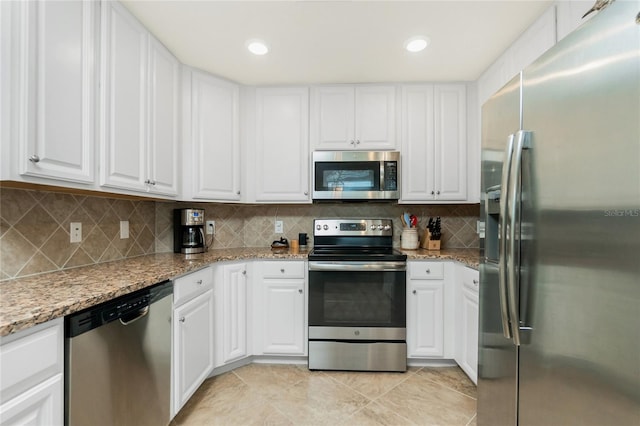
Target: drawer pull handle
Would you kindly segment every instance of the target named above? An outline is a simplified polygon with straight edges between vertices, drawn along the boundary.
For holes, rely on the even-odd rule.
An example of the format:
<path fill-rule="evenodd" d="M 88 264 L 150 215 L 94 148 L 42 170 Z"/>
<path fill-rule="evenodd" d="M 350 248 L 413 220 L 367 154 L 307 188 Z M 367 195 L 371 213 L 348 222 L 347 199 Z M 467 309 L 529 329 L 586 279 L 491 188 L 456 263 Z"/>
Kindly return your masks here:
<path fill-rule="evenodd" d="M 430 269 L 426 269 L 426 273 L 429 274 L 430 274 Z"/>
<path fill-rule="evenodd" d="M 202 285 L 203 281 L 202 279 L 198 280 L 196 282 L 197 285 Z"/>
<path fill-rule="evenodd" d="M 33 155 L 29 157 L 29 161 L 33 163 L 37 163 L 41 160 L 40 159 L 38 155 Z"/>
<path fill-rule="evenodd" d="M 178 320 L 183 323 L 185 322 L 185 317 L 182 317 Z"/>
<path fill-rule="evenodd" d="M 303 290 L 302 289 L 298 289 L 299 294 L 302 294 L 303 292 Z"/>

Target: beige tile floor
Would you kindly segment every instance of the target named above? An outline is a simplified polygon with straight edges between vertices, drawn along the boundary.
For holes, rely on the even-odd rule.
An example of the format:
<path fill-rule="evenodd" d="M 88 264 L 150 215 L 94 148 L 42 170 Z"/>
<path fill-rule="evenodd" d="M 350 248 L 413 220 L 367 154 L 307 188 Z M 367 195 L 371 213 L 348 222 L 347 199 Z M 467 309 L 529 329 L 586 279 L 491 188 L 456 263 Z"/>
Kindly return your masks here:
<path fill-rule="evenodd" d="M 172 426 L 225 425 L 406 425 L 475 426 L 476 400 L 476 387 L 458 367 L 421 368 L 411 368 L 405 373 L 382 373 L 310 371 L 304 366 L 257 364 L 251 364 L 207 380 L 194 395 L 172 422 Z"/>

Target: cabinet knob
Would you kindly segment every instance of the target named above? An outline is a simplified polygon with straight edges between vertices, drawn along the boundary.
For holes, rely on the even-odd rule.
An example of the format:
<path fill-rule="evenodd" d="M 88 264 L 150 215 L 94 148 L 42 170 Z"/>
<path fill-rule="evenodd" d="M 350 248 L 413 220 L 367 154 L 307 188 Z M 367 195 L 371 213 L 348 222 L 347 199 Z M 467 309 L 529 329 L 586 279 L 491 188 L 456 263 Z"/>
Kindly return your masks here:
<path fill-rule="evenodd" d="M 302 289 L 298 289 L 299 294 L 302 294 L 303 292 L 303 290 Z"/>
<path fill-rule="evenodd" d="M 355 146 L 355 142 L 356 141 L 352 140 L 349 142 L 350 144 Z"/>
<path fill-rule="evenodd" d="M 417 294 L 417 291 L 414 289 L 412 292 L 414 295 Z"/>
<path fill-rule="evenodd" d="M 185 317 L 182 317 L 178 320 L 183 323 L 185 322 Z"/>
<path fill-rule="evenodd" d="M 360 141 L 358 140 L 356 140 L 356 145 L 359 145 L 360 143 Z"/>
<path fill-rule="evenodd" d="M 436 194 L 435 193 L 432 189 L 431 194 L 432 195 Z"/>
<path fill-rule="evenodd" d="M 285 273 L 285 269 L 283 268 L 281 268 L 280 271 L 281 273 Z"/>
<path fill-rule="evenodd" d="M 242 194 L 241 193 L 239 190 L 235 193 L 238 195 Z"/>
<path fill-rule="evenodd" d="M 426 269 L 426 273 L 429 274 L 430 274 L 430 269 Z"/>
<path fill-rule="evenodd" d="M 304 191 L 304 195 L 307 196 L 308 195 L 308 191 Z"/>
<path fill-rule="evenodd" d="M 204 280 L 199 279 L 201 280 L 197 280 L 196 283 L 198 285 L 202 285 L 203 281 Z"/>
<path fill-rule="evenodd" d="M 38 155 L 33 155 L 29 157 L 29 161 L 33 163 L 37 163 L 41 160 L 40 159 Z"/>
<path fill-rule="evenodd" d="M 439 190 L 435 193 L 438 195 L 440 195 L 440 191 Z"/>
<path fill-rule="evenodd" d="M 472 282 L 473 282 L 474 286 L 478 286 L 479 282 L 479 281 L 474 279 Z"/>
<path fill-rule="evenodd" d="M 242 273 L 244 275 L 248 274 L 247 273 L 246 270 L 243 270 Z"/>

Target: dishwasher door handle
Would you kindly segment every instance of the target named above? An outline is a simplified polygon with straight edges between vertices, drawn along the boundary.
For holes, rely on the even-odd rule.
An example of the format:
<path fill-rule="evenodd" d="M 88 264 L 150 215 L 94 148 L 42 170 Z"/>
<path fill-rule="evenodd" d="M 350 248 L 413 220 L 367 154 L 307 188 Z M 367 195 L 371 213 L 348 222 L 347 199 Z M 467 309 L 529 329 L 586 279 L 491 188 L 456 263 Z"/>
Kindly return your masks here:
<path fill-rule="evenodd" d="M 146 306 L 138 311 L 136 316 L 135 316 L 131 319 L 129 319 L 125 321 L 123 321 L 122 317 L 118 320 L 120 321 L 122 325 L 126 326 L 140 319 L 145 316 L 149 313 L 149 306 Z"/>

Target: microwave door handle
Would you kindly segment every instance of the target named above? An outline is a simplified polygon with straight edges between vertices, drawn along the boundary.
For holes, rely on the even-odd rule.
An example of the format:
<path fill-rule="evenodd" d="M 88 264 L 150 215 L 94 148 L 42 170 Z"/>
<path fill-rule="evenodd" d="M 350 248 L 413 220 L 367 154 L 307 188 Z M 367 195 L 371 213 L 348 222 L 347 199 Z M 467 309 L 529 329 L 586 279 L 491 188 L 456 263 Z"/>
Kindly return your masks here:
<path fill-rule="evenodd" d="M 518 292 L 520 272 L 519 246 L 520 238 L 519 233 L 520 229 L 520 191 L 522 154 L 523 150 L 530 148 L 530 132 L 522 131 L 518 131 L 514 148 L 509 181 L 509 189 L 510 197 L 508 201 L 508 215 L 509 219 L 507 233 L 507 250 L 508 254 L 507 258 L 508 286 L 509 304 L 511 323 L 511 328 L 514 344 L 519 347 L 521 343 L 519 326 L 520 328 L 519 313 Z"/>
<path fill-rule="evenodd" d="M 510 340 L 512 337 L 509 318 L 508 300 L 507 289 L 507 248 L 506 239 L 507 217 L 507 204 L 509 197 L 509 179 L 512 161 L 515 136 L 512 133 L 508 138 L 503 164 L 501 183 L 501 190 L 499 204 L 499 223 L 498 227 L 499 251 L 499 295 L 503 335 Z"/>

